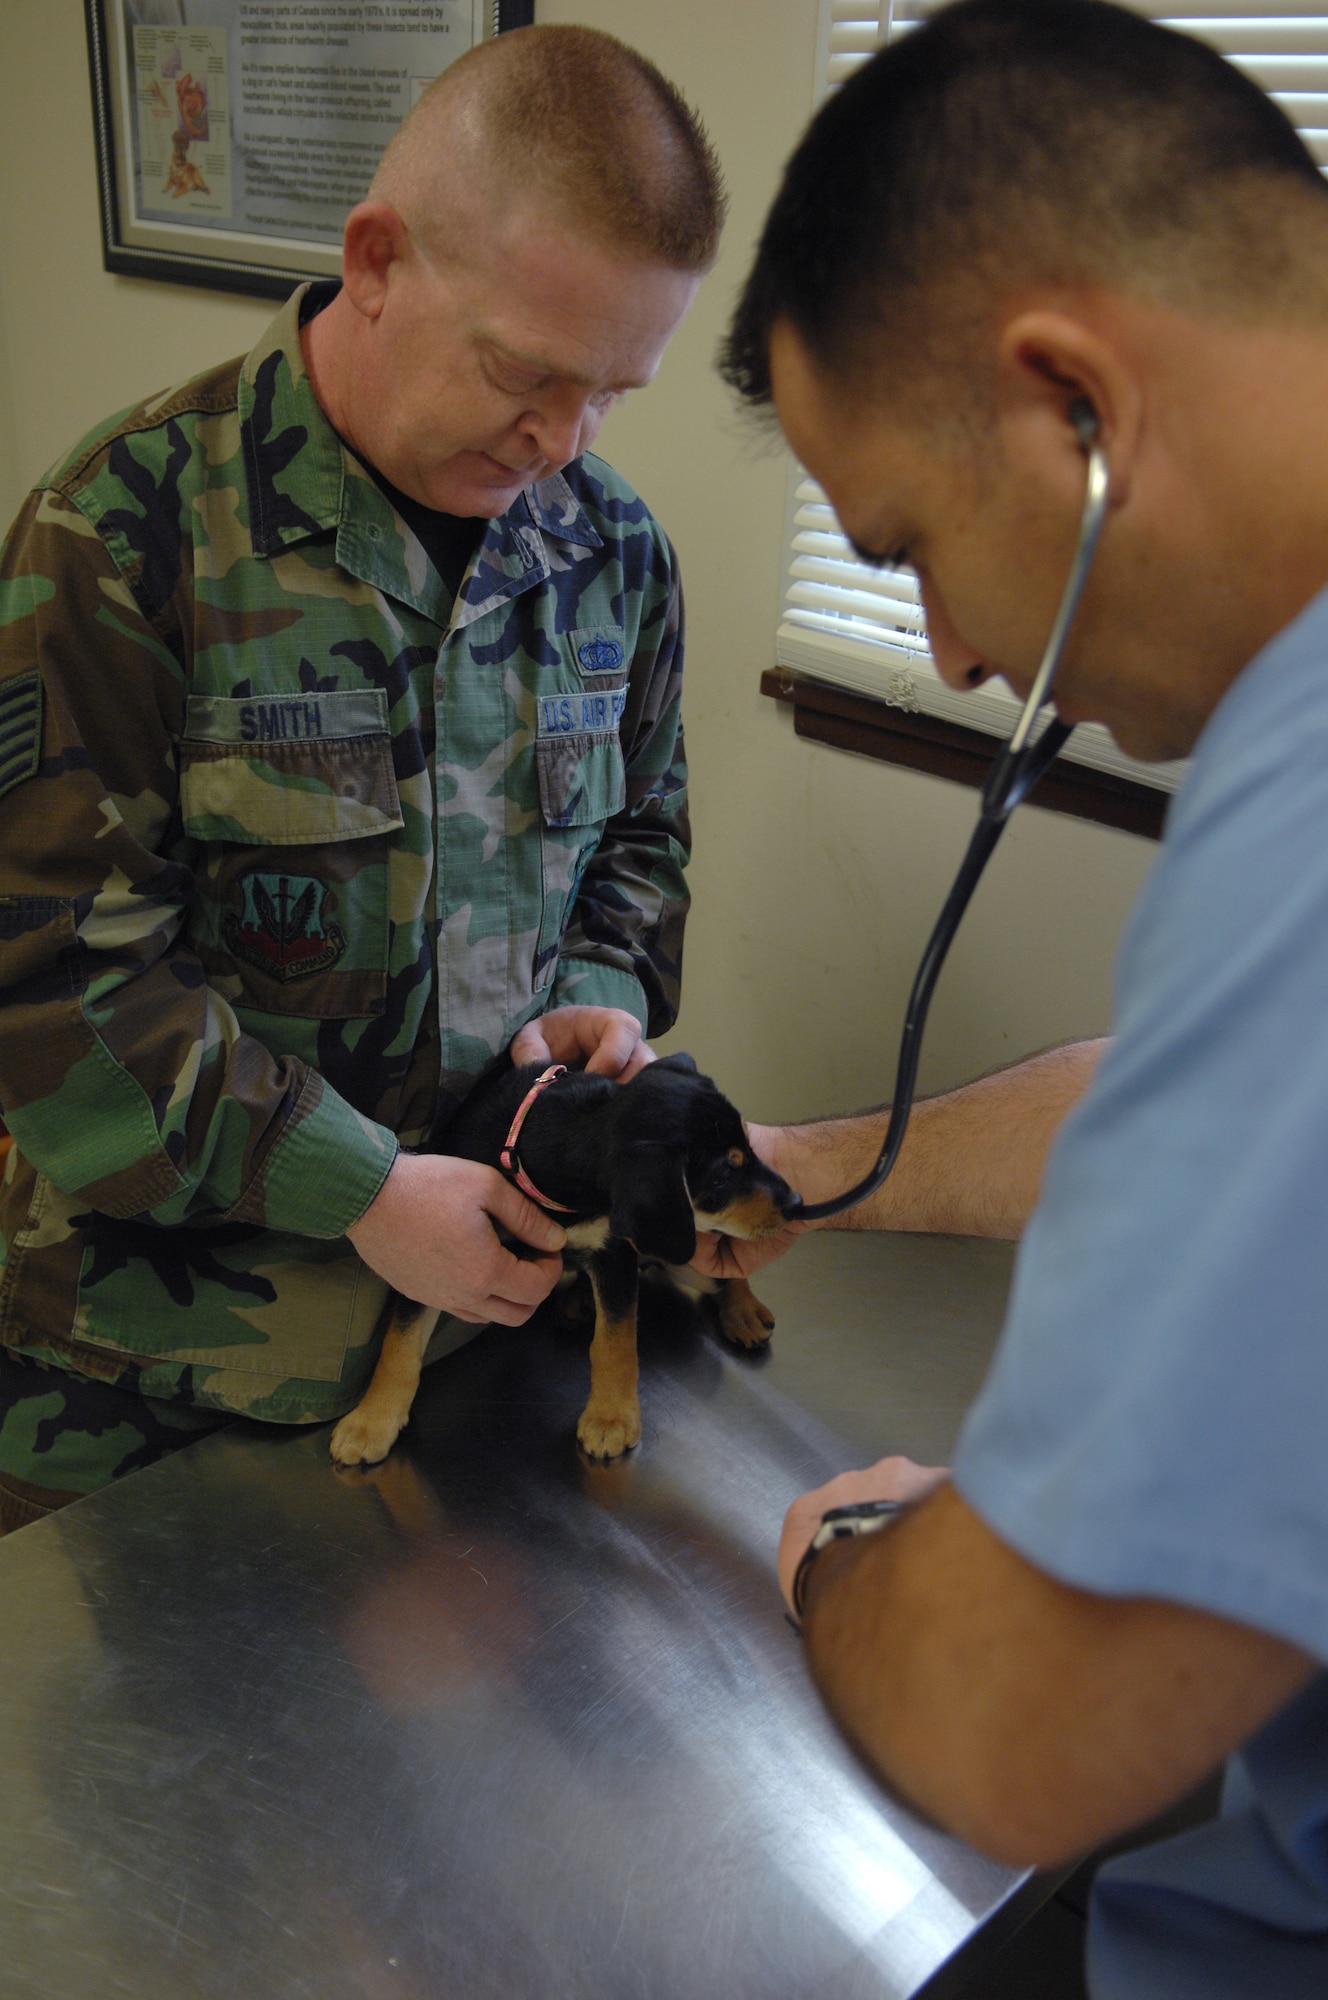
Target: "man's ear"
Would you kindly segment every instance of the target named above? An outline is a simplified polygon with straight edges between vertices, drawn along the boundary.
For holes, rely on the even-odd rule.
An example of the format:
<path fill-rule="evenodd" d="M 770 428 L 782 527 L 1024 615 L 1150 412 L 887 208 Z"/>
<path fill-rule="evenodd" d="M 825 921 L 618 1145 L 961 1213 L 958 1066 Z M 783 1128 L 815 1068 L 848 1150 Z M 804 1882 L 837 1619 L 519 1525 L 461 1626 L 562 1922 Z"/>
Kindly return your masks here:
<path fill-rule="evenodd" d="M 629 1238 L 641 1255 L 658 1258 L 669 1264 L 686 1265 L 696 1252 L 697 1235 L 692 1205 L 687 1190 L 682 1161 L 672 1149 L 656 1143 L 639 1142 L 623 1149 L 616 1164 L 617 1190 L 609 1218 L 611 1236 Z"/>
<path fill-rule="evenodd" d="M 1118 505 L 1129 489 L 1143 421 L 1143 385 L 1137 365 L 1112 329 L 1098 321 L 1091 306 L 1079 311 L 1033 308 L 1018 310 L 1001 329 L 998 342 L 997 405 L 1007 422 L 1007 434 L 1036 452 L 1045 466 L 1057 460 L 1070 468 L 1070 487 L 1079 499 L 1083 446 L 1071 414 L 1077 402 L 1088 402 L 1097 418 L 1099 442 L 1107 455 L 1112 502 Z"/>
<path fill-rule="evenodd" d="M 367 200 L 356 205 L 347 218 L 343 235 L 342 273 L 345 292 L 357 310 L 369 318 L 376 318 L 385 304 L 390 267 L 408 254 L 410 238 L 404 221 L 391 205 L 378 200 Z"/>

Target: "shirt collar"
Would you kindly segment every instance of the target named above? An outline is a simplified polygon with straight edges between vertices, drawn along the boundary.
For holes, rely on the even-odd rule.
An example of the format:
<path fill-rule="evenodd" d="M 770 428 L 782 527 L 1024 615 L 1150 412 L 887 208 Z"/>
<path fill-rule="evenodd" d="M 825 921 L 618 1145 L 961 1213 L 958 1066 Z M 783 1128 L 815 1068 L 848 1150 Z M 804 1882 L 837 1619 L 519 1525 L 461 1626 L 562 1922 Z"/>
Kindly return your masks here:
<path fill-rule="evenodd" d="M 293 295 L 243 363 L 239 387 L 239 409 L 255 552 L 266 557 L 335 532 L 337 561 L 359 577 L 431 616 L 437 613 L 437 586 L 418 540 L 328 421 L 306 372 L 300 342 L 301 317 L 312 288 L 306 284 Z M 590 550 L 603 544 L 565 476 L 559 473 L 524 490 L 504 514 L 490 520 L 457 597 L 451 624 L 465 624 L 563 566 L 545 539 Z"/>

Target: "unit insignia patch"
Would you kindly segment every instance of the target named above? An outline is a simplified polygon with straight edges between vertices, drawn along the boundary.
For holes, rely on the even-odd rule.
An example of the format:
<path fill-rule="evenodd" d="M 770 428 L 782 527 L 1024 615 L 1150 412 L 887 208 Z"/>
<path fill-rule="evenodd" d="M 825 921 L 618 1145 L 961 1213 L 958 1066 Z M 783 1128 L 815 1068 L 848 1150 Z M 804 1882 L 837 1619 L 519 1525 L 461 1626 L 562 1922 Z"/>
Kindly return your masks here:
<path fill-rule="evenodd" d="M 328 887 L 311 877 L 254 869 L 239 879 L 243 900 L 242 916 L 228 911 L 222 924 L 224 939 L 235 956 L 283 982 L 327 970 L 341 958 L 347 946 L 343 928 L 325 919 Z"/>

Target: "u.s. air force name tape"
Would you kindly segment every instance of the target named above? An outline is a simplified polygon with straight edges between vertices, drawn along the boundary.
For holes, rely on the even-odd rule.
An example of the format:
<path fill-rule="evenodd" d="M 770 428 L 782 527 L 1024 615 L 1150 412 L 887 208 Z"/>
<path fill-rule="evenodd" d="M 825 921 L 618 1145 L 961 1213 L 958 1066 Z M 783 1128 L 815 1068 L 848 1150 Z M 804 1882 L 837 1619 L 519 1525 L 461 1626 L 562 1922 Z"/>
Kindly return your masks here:
<path fill-rule="evenodd" d="M 626 704 L 626 689 L 619 689 L 539 697 L 537 703 L 537 733 L 540 738 L 576 733 L 605 732 L 616 728 Z"/>

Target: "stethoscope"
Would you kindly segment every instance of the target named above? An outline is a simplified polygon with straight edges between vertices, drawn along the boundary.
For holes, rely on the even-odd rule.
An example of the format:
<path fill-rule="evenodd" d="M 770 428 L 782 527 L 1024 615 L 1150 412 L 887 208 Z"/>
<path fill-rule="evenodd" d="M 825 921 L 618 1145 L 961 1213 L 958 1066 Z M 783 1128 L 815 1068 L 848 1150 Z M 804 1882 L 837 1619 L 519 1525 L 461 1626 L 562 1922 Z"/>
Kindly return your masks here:
<path fill-rule="evenodd" d="M 1069 413 L 1089 460 L 1086 495 L 1077 547 L 1039 669 L 1011 735 L 996 756 L 983 788 L 979 821 L 923 955 L 909 996 L 889 1120 L 877 1162 L 864 1180 L 838 1197 L 803 1205 L 797 1212 L 799 1221 L 832 1217 L 859 1203 L 880 1187 L 895 1166 L 912 1108 L 922 1037 L 933 990 L 965 909 L 1012 811 L 1031 791 L 1071 735 L 1072 727 L 1053 717 L 1035 740 L 1029 740 L 1037 713 L 1048 700 L 1097 545 L 1106 510 L 1109 475 L 1095 411 L 1085 398 L 1076 400 Z"/>

